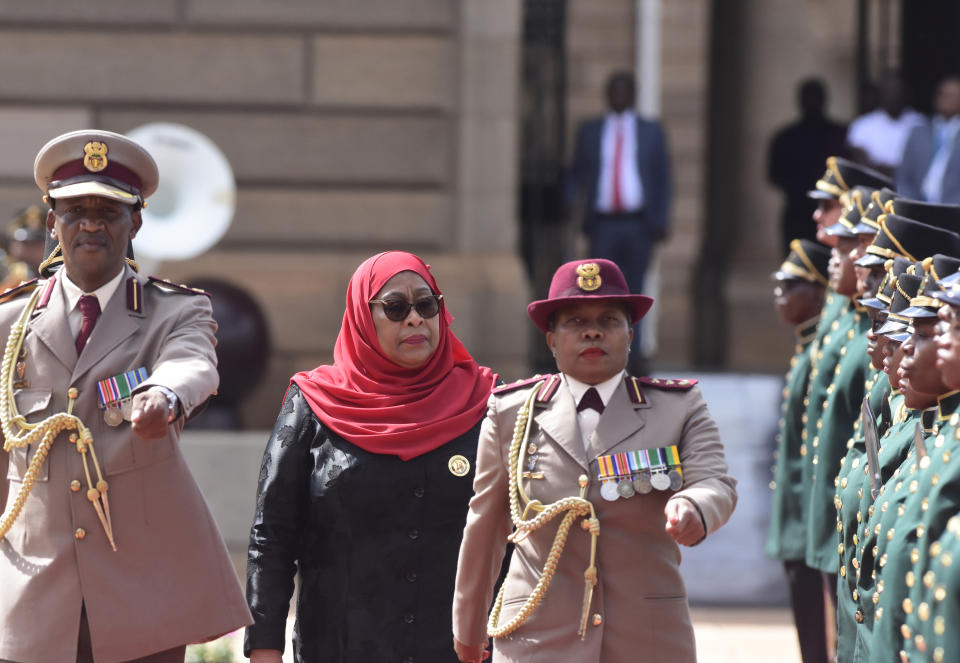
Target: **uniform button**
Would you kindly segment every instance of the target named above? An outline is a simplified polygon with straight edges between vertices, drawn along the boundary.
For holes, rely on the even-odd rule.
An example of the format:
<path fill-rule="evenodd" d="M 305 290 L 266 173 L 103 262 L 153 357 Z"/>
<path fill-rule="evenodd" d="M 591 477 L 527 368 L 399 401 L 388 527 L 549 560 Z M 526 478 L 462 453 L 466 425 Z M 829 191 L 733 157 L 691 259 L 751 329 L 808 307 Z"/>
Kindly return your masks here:
<path fill-rule="evenodd" d="M 595 627 L 598 626 L 602 625 L 603 621 L 603 618 L 601 614 L 597 613 L 595 613 L 592 618 L 592 623 Z"/>
<path fill-rule="evenodd" d="M 81 488 L 81 483 L 80 481 L 75 479 L 70 482 L 70 488 L 72 492 L 79 492 Z"/>
<path fill-rule="evenodd" d="M 75 538 L 78 540 L 82 540 L 85 538 L 86 534 L 85 530 L 82 528 L 77 528 L 75 531 Z"/>
<path fill-rule="evenodd" d="M 422 498 L 424 495 L 425 490 L 421 487 L 416 487 L 413 492 L 414 496 L 418 498 Z"/>
<path fill-rule="evenodd" d="M 411 583 L 416 582 L 417 578 L 417 573 L 413 571 L 408 571 L 405 576 L 406 580 Z"/>
<path fill-rule="evenodd" d="M 406 624 L 413 624 L 415 621 L 415 615 L 411 613 L 409 613 L 405 615 L 403 619 Z"/>
<path fill-rule="evenodd" d="M 854 616 L 855 620 L 858 624 L 862 624 L 864 620 L 864 616 L 862 610 L 858 609 L 855 614 Z"/>
<path fill-rule="evenodd" d="M 420 534 L 419 530 L 414 528 L 408 531 L 408 538 L 411 540 L 416 540 L 419 538 Z"/>

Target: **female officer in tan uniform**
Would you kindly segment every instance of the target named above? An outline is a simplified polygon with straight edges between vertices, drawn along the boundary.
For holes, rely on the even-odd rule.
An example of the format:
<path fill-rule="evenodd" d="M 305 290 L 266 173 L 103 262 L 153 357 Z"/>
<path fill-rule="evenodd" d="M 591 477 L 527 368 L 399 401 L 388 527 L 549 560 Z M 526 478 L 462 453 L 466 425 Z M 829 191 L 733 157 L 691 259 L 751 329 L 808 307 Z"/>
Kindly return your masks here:
<path fill-rule="evenodd" d="M 735 480 L 729 476 L 717 430 L 694 380 L 660 380 L 630 377 L 625 372 L 632 335 L 631 328 L 651 306 L 652 298 L 631 294 L 619 268 L 611 262 L 598 259 L 564 264 L 554 275 L 548 299 L 532 303 L 527 310 L 555 355 L 559 372 L 495 390 L 480 436 L 474 491 L 460 552 L 453 611 L 454 644 L 461 662 L 487 659 L 486 643 L 492 635 L 497 663 L 544 661 L 683 663 L 695 661 L 695 643 L 680 567 L 679 545 L 695 545 L 726 522 L 736 503 Z M 493 590 L 508 539 L 516 543 L 509 570 L 488 622 Z"/>

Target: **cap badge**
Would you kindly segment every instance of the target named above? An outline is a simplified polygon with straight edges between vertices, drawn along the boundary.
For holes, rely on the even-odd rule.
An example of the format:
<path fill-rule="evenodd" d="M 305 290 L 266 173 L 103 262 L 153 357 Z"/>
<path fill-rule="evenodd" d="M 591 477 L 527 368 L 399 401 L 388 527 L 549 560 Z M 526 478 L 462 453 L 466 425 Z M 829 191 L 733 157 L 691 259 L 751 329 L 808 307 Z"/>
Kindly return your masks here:
<path fill-rule="evenodd" d="M 84 165 L 90 172 L 99 172 L 105 169 L 108 164 L 107 156 L 108 149 L 106 144 L 100 141 L 89 141 L 84 146 Z"/>
<path fill-rule="evenodd" d="M 577 266 L 576 271 L 578 275 L 577 284 L 579 288 L 585 291 L 594 291 L 601 287 L 602 280 L 599 274 L 600 268 L 598 264 L 594 263 L 584 263 Z"/>

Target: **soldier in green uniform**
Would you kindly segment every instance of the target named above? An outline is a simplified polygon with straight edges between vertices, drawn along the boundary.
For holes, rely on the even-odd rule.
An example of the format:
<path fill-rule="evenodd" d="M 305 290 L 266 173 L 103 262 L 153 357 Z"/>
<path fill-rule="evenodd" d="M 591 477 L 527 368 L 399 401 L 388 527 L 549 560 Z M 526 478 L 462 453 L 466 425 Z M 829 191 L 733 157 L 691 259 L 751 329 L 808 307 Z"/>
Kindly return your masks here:
<path fill-rule="evenodd" d="M 956 661 L 960 648 L 960 636 L 956 628 L 960 614 L 960 580 L 954 560 L 960 560 L 960 519 L 956 516 L 960 507 L 960 368 L 960 289 L 956 273 L 945 280 L 952 283 L 949 290 L 934 293 L 934 297 L 945 304 L 937 310 L 941 322 L 937 338 L 938 352 L 937 367 L 944 384 L 952 390 L 940 400 L 937 435 L 917 473 L 918 493 L 923 494 L 920 518 L 912 533 L 916 540 L 908 555 L 912 565 L 903 578 L 909 594 L 900 602 L 904 617 L 899 630 L 904 642 L 899 659 L 906 661 Z M 941 279 L 941 288 L 948 284 Z"/>
<path fill-rule="evenodd" d="M 800 452 L 803 406 L 810 371 L 811 359 L 808 350 L 814 336 L 827 285 L 827 266 L 831 252 L 823 245 L 807 239 L 796 239 L 791 242 L 791 252 L 773 277 L 777 283 L 774 291 L 776 308 L 781 321 L 794 327 L 796 339 L 795 351 L 786 374 L 777 439 L 776 463 L 773 469 L 771 519 L 765 549 L 767 556 L 782 560 L 788 581 L 795 624 L 804 663 L 825 662 L 827 657 L 824 605 L 820 573 L 804 563 L 806 527 L 803 512 L 802 458 Z"/>
<path fill-rule="evenodd" d="M 881 174 L 839 157 L 829 157 L 824 175 L 816 183 L 814 189 L 808 192 L 808 197 L 818 200 L 818 206 L 813 215 L 813 219 L 817 226 L 817 240 L 828 247 L 836 246 L 836 238 L 829 233 L 829 229 L 838 224 L 845 210 L 857 202 L 852 198 L 858 187 L 864 187 L 868 190 L 888 190 L 893 184 Z M 828 288 L 814 344 L 811 348 L 811 353 L 815 359 L 825 336 L 830 332 L 833 322 L 845 312 L 849 303 L 847 299 L 834 296 L 832 289 Z"/>
<path fill-rule="evenodd" d="M 7 287 L 12 287 L 37 276 L 39 265 L 45 256 L 44 243 L 46 233 L 45 222 L 47 214 L 47 206 L 31 205 L 19 211 L 6 228 L 6 245 L 8 274 L 3 284 Z"/>
<path fill-rule="evenodd" d="M 837 240 L 830 262 L 830 284 L 837 296 L 844 297 L 847 303 L 845 312 L 833 325 L 835 329 L 831 343 L 824 343 L 821 349 L 824 353 L 817 366 L 821 383 L 827 382 L 822 401 L 811 399 L 811 409 L 819 405 L 819 411 L 808 409 L 807 434 L 811 440 L 808 448 L 809 474 L 807 511 L 808 525 L 805 556 L 807 565 L 820 570 L 830 582 L 831 598 L 835 602 L 838 564 L 836 551 L 837 535 L 835 530 L 834 481 L 852 435 L 867 386 L 869 360 L 866 354 L 867 338 L 870 320 L 864 308 L 855 302 L 863 293 L 858 291 L 858 280 L 854 265 L 876 235 L 876 228 L 865 223 L 857 230 L 862 214 L 859 202 L 872 191 L 860 185 L 852 193 L 852 198 L 839 223 L 826 231 Z M 832 363 L 833 371 L 825 370 Z"/>
<path fill-rule="evenodd" d="M 890 199 L 892 192 L 874 192 L 872 202 L 855 227 L 859 233 L 873 227 L 879 220 L 883 227 L 863 256 L 856 261 L 859 289 L 869 287 L 882 273 L 885 265 L 894 272 L 887 280 L 888 293 L 862 301 L 875 328 L 888 317 L 885 307 L 890 304 L 897 278 L 908 270 L 912 272 L 915 255 L 926 255 L 956 238 L 952 233 L 891 214 L 881 214 L 882 209 L 888 212 L 902 199 Z M 860 505 L 865 492 L 870 494 L 864 469 L 866 465 L 864 438 L 858 419 L 854 427 L 854 435 L 847 443 L 846 456 L 841 459 L 838 472 L 833 481 L 835 489 L 833 500 L 836 516 L 838 573 L 837 610 L 837 661 L 852 660 L 858 605 L 853 597 L 856 589 L 859 562 L 856 558 L 857 542 L 862 533 L 858 532 L 858 523 L 863 524 Z M 868 349 L 873 341 L 872 360 L 875 364 L 868 373 L 867 386 L 872 410 L 883 431 L 891 425 L 892 413 L 898 410 L 900 398 L 895 371 L 889 380 L 884 372 L 873 373 L 882 366 L 881 353 L 888 350 L 886 336 L 871 332 L 866 335 Z M 897 311 L 886 329 L 887 333 L 904 331 L 908 320 L 896 321 Z M 908 300 L 901 298 L 900 308 L 906 308 Z M 934 215 L 939 223 L 945 220 L 939 216 Z M 922 210 L 911 206 L 913 213 Z"/>
<path fill-rule="evenodd" d="M 847 454 L 841 461 L 840 469 L 835 479 L 836 491 L 834 502 L 837 512 L 837 526 L 839 541 L 837 548 L 839 573 L 837 599 L 837 661 L 851 660 L 856 632 L 854 617 L 856 606 L 851 594 L 856 587 L 856 568 L 851 564 L 856 548 L 857 519 L 866 476 L 861 469 L 867 464 L 864 433 L 857 419 L 854 436 L 848 444 Z M 886 261 L 887 274 L 875 296 L 860 301 L 866 308 L 872 324 L 867 334 L 867 353 L 871 362 L 871 370 L 867 382 L 869 405 L 881 431 L 891 426 L 889 400 L 891 394 L 890 381 L 883 369 L 884 350 L 889 340 L 887 336 L 877 334 L 876 330 L 885 322 L 897 280 L 913 263 L 903 258 Z"/>
<path fill-rule="evenodd" d="M 930 457 L 944 441 L 937 437 L 929 454 L 923 441 L 917 442 L 916 432 L 909 445 L 906 457 L 894 474 L 897 478 L 885 487 L 881 502 L 875 559 L 876 583 L 874 621 L 868 661 L 895 661 L 902 646 L 901 627 L 904 621 L 903 600 L 907 594 L 905 575 L 911 566 L 910 555 L 925 530 L 919 526 L 931 505 L 929 475 L 937 472 Z M 939 288 L 937 275 L 955 272 L 960 265 L 960 259 L 939 254 L 922 261 L 925 271 L 922 288 L 902 315 L 911 319 L 911 336 L 903 345 L 904 358 L 900 368 L 901 383 L 908 394 L 936 395 L 937 418 L 952 407 L 952 391 L 944 384 L 936 366 L 937 357 L 934 331 L 940 301 L 932 296 Z M 939 505 L 934 498 L 933 509 L 939 510 Z"/>
<path fill-rule="evenodd" d="M 832 487 L 833 475 L 829 477 L 824 495 L 814 497 L 820 440 L 821 418 L 833 383 L 841 353 L 855 322 L 855 305 L 851 298 L 852 290 L 845 297 L 829 289 L 816 334 L 809 351 L 813 362 L 805 400 L 800 452 L 804 460 L 802 467 L 804 498 L 805 504 L 820 506 L 821 498 L 827 499 L 827 510 L 832 511 Z M 830 246 L 836 246 L 836 238 L 826 232 L 830 225 L 824 220 L 829 218 L 826 207 L 834 214 L 837 208 L 828 198 L 835 198 L 841 213 L 834 215 L 837 221 L 846 208 L 851 207 L 850 193 L 854 187 L 863 186 L 873 189 L 891 188 L 893 183 L 879 173 L 837 157 L 827 159 L 827 170 L 808 195 L 820 200 L 820 206 L 813 216 L 818 225 L 817 239 Z M 813 568 L 833 570 L 823 575 L 829 586 L 829 595 L 832 601 L 836 593 L 836 584 L 834 542 L 824 521 L 819 519 L 808 505 L 805 563 Z M 829 550 L 829 555 L 820 554 L 825 548 Z M 860 386 L 862 399 L 863 381 L 862 377 Z"/>
<path fill-rule="evenodd" d="M 858 627 L 851 661 L 867 661 L 876 605 L 879 599 L 877 592 L 882 591 L 883 585 L 876 585 L 875 563 L 878 556 L 879 519 L 888 509 L 883 494 L 891 477 L 898 478 L 899 468 L 911 445 L 917 422 L 924 418 L 924 429 L 932 430 L 935 416 L 935 396 L 910 391 L 907 384 L 900 381 L 899 386 L 903 395 L 904 408 L 897 408 L 893 423 L 880 439 L 878 467 L 868 467 L 864 470 L 879 479 L 875 484 L 873 478 L 862 487 L 856 539 L 856 558 L 852 561 L 857 577 L 857 585 L 851 596 L 858 605 L 854 617 Z M 896 334 L 894 327 L 903 320 L 902 314 L 918 291 L 921 280 L 919 276 L 904 273 L 898 280 L 888 322 L 879 332 L 895 331 L 890 338 L 909 340 L 909 333 Z M 885 368 L 892 385 L 896 382 L 905 352 L 902 344 L 885 363 Z"/>

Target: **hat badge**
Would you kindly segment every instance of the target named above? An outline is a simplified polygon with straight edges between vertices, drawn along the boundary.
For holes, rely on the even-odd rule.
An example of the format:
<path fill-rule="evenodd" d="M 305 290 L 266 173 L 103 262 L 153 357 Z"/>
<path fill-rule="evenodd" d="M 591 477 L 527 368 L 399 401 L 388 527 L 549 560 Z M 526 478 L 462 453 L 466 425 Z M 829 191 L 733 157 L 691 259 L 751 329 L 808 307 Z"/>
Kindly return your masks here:
<path fill-rule="evenodd" d="M 602 282 L 600 275 L 600 266 L 595 263 L 584 263 L 577 266 L 576 271 L 578 275 L 577 284 L 580 289 L 588 292 L 597 290 L 601 286 Z"/>
<path fill-rule="evenodd" d="M 105 169 L 108 164 L 107 155 L 108 149 L 106 144 L 100 141 L 89 141 L 84 146 L 84 155 L 83 164 L 90 172 L 99 172 Z"/>

